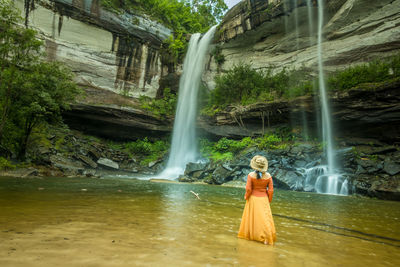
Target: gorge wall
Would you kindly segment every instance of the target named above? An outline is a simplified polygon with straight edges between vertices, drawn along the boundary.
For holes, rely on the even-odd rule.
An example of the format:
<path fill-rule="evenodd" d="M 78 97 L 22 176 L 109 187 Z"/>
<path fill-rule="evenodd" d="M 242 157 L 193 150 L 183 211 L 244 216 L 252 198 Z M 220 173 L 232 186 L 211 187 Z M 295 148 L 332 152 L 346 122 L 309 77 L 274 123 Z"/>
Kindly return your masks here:
<path fill-rule="evenodd" d="M 316 77 L 318 73 L 317 34 L 318 12 L 317 1 L 243 0 L 226 14 L 218 30 L 214 45 L 220 47 L 225 60 L 222 64 L 218 65 L 211 55 L 208 67 L 203 76 L 203 81 L 211 91 L 215 87 L 214 78 L 237 65 L 245 63 L 258 70 L 271 70 L 276 73 L 284 68 L 291 70 L 301 70 Z M 369 1 L 365 0 L 326 0 L 322 47 L 325 73 L 331 73 L 353 65 L 366 63 L 400 53 L 400 0 Z M 343 136 L 370 137 L 379 139 L 386 142 L 400 142 L 399 91 L 399 83 L 366 85 L 349 93 L 330 95 L 336 134 Z M 203 118 L 200 128 L 213 135 L 233 137 L 239 137 L 262 134 L 268 127 L 291 126 L 300 126 L 305 117 L 310 131 L 318 129 L 318 117 L 319 111 L 318 96 L 310 96 L 291 101 L 284 100 L 271 103 L 261 103 L 247 107 L 231 107 L 211 118 Z"/>
<path fill-rule="evenodd" d="M 82 87 L 106 91 L 127 96 L 137 97 L 143 95 L 155 97 L 159 88 L 160 79 L 168 74 L 168 67 L 161 61 L 160 47 L 163 40 L 171 34 L 171 30 L 160 24 L 142 15 L 136 15 L 125 12 L 118 14 L 108 11 L 102 7 L 99 0 L 16 0 L 17 7 L 21 9 L 26 20 L 26 24 L 39 32 L 45 43 L 45 48 L 48 60 L 56 60 L 66 63 L 76 75 L 76 80 Z"/>
<path fill-rule="evenodd" d="M 210 89 L 214 88 L 213 78 L 220 72 L 224 72 L 236 64 L 243 63 L 248 63 L 255 69 L 266 69 L 271 68 L 275 71 L 279 71 L 284 68 L 290 69 L 306 69 L 316 73 L 317 67 L 317 32 L 318 12 L 317 1 L 300 0 L 296 1 L 270 0 L 243 0 L 226 14 L 219 28 L 215 44 L 221 46 L 225 61 L 220 67 L 211 59 L 209 70 L 204 76 L 204 80 Z M 374 59 L 386 57 L 398 52 L 400 48 L 400 0 L 392 0 L 371 1 L 366 0 L 325 0 L 325 19 L 323 29 L 323 42 L 322 46 L 325 72 L 330 72 L 345 68 L 350 65 L 368 62 Z M 311 6 L 307 6 L 307 2 L 311 2 Z"/>

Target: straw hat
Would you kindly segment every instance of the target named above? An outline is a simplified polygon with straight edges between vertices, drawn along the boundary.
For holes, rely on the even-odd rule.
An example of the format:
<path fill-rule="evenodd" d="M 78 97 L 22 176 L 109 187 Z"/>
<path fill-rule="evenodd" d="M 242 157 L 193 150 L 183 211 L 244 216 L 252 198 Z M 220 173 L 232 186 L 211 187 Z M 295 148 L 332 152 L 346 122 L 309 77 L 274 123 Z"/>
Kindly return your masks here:
<path fill-rule="evenodd" d="M 253 157 L 250 163 L 251 168 L 252 168 L 255 170 L 262 172 L 266 172 L 268 168 L 268 161 L 265 157 L 258 155 L 257 155 Z"/>

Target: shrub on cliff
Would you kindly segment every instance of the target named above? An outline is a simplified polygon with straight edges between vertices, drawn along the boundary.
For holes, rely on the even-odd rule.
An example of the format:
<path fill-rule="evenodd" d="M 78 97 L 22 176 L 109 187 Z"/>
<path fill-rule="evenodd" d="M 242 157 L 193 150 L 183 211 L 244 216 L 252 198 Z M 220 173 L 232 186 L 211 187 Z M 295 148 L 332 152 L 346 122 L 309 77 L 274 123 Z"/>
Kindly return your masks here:
<path fill-rule="evenodd" d="M 147 110 L 154 114 L 156 116 L 161 118 L 173 116 L 175 112 L 175 110 L 177 103 L 177 95 L 171 92 L 170 88 L 165 88 L 163 92 L 163 97 L 159 99 L 153 99 L 149 97 L 145 96 L 140 96 L 139 99 L 140 103 L 140 107 L 145 110 Z"/>
<path fill-rule="evenodd" d="M 208 108 L 213 107 L 225 106 L 231 104 L 237 104 L 246 105 L 258 102 L 264 102 L 273 101 L 282 98 L 289 98 L 303 95 L 311 93 L 313 89 L 312 84 L 304 80 L 306 76 L 302 70 L 294 71 L 288 71 L 284 69 L 274 74 L 272 69 L 261 71 L 255 70 L 248 64 L 238 64 L 223 74 L 216 76 L 215 80 L 216 86 L 214 90 L 210 93 Z M 207 113 L 206 109 L 203 113 Z"/>
<path fill-rule="evenodd" d="M 400 77 L 400 53 L 388 59 L 378 60 L 373 61 L 367 64 L 359 65 L 350 67 L 344 70 L 338 72 L 329 77 L 327 83 L 329 89 L 334 91 L 338 90 L 341 91 L 350 89 L 360 84 L 365 83 L 374 83 L 381 82 L 389 80 Z"/>

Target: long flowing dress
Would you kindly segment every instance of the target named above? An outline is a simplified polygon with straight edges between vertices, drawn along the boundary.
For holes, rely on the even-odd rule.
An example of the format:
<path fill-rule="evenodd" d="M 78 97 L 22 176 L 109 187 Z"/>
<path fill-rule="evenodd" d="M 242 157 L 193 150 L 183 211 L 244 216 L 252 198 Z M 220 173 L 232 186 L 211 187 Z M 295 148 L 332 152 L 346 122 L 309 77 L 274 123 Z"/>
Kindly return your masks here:
<path fill-rule="evenodd" d="M 264 243 L 267 242 L 271 245 L 276 241 L 276 231 L 270 207 L 270 202 L 272 201 L 273 193 L 273 184 L 272 177 L 268 175 L 269 178 L 263 178 L 257 179 L 248 174 L 247 180 L 245 197 L 246 201 L 245 207 L 243 213 L 240 227 L 238 237 L 243 239 L 259 241 Z"/>

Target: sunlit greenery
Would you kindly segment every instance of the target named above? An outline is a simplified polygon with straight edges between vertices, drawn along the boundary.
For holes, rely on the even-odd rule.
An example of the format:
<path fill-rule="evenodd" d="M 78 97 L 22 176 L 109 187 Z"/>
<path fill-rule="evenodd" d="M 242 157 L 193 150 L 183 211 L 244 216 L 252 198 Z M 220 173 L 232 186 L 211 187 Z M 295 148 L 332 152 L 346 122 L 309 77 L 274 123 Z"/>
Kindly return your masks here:
<path fill-rule="evenodd" d="M 288 147 L 287 142 L 292 140 L 292 137 L 282 137 L 275 133 L 271 133 L 258 137 L 245 137 L 240 140 L 229 139 L 225 137 L 220 139 L 216 142 L 213 142 L 206 139 L 200 139 L 199 144 L 200 150 L 203 156 L 209 158 L 214 161 L 221 161 L 232 160 L 234 156 L 249 148 L 253 147 L 262 150 L 268 150 L 285 149 Z"/>

